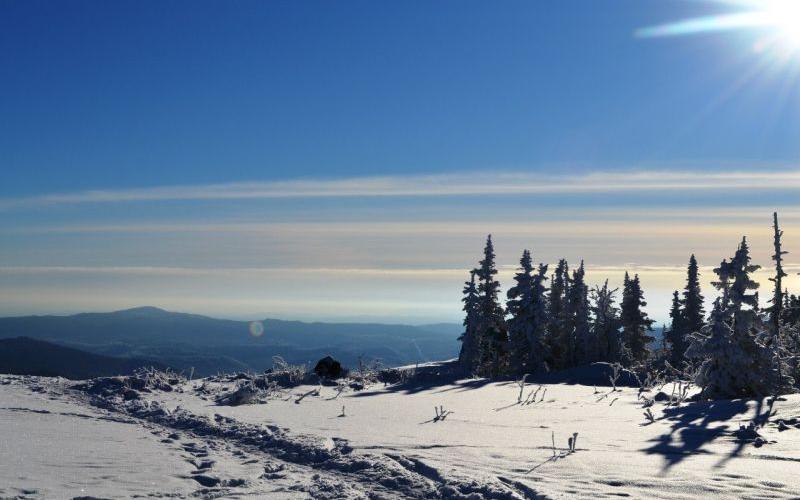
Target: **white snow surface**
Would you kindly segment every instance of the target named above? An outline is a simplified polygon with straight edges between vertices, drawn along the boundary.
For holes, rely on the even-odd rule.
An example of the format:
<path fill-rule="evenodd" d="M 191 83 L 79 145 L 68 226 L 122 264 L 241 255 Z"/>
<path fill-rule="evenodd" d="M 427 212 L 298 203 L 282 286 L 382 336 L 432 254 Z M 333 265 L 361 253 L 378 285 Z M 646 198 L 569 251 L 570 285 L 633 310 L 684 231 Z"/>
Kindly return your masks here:
<path fill-rule="evenodd" d="M 337 395 L 336 387 L 302 386 L 284 391 L 261 405 L 217 406 L 212 397 L 197 390 L 204 381 L 189 381 L 172 391 L 142 392 L 142 399 L 126 402 L 119 398 L 90 398 L 69 388 L 74 384 L 60 379 L 0 376 L 0 498 L 128 498 L 132 497 L 223 498 L 547 498 L 800 498 L 800 395 L 786 396 L 773 403 L 735 400 L 670 406 L 658 401 L 651 408 L 656 422 L 647 423 L 638 390 L 552 384 L 541 387 L 536 404 L 519 405 L 517 383 L 467 379 L 444 385 L 430 384 L 413 387 L 378 385 Z M 757 421 L 764 445 L 737 438 L 739 426 Z M 205 389 L 212 391 L 232 389 L 233 383 L 206 382 Z M 567 439 L 578 432 L 575 452 L 568 454 Z M 434 420 L 436 406 L 451 412 L 442 420 Z M 529 384 L 524 395 L 539 387 Z"/>

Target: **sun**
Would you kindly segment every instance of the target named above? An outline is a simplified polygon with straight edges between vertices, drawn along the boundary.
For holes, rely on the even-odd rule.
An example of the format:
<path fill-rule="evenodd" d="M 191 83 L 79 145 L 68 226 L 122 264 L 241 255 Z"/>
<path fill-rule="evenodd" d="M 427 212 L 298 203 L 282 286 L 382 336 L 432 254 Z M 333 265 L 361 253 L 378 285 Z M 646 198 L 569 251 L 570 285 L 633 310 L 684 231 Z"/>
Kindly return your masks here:
<path fill-rule="evenodd" d="M 761 51 L 769 49 L 778 49 L 791 52 L 800 51 L 800 0 L 717 0 L 713 3 L 724 3 L 736 8 L 733 12 L 711 16 L 698 17 L 640 29 L 635 32 L 637 36 L 645 38 L 682 36 L 705 33 L 732 31 L 757 30 L 762 35 L 754 45 L 754 49 Z"/>
<path fill-rule="evenodd" d="M 774 26 L 777 30 L 776 34 L 781 40 L 781 42 L 787 44 L 789 49 L 800 49 L 800 1 L 796 0 L 781 0 L 779 1 L 765 2 L 762 8 L 768 25 Z"/>

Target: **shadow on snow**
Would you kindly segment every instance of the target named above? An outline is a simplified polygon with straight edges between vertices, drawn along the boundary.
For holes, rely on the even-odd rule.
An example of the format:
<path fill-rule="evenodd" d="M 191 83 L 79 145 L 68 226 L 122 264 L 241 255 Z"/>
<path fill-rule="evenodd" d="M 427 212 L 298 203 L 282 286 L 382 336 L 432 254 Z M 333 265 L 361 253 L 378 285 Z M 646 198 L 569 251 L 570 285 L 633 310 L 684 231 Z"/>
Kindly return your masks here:
<path fill-rule="evenodd" d="M 662 473 L 691 455 L 713 453 L 703 447 L 719 439 L 727 437 L 737 444 L 734 449 L 717 463 L 716 467 L 724 466 L 728 461 L 739 456 L 747 443 L 743 440 L 737 440 L 734 434 L 738 429 L 738 422 L 735 428 L 731 428 L 731 420 L 738 416 L 745 417 L 753 408 L 748 400 L 724 400 L 690 403 L 682 406 L 665 408 L 662 417 L 657 420 L 671 422 L 670 431 L 652 440 L 653 445 L 643 450 L 649 454 L 663 455 L 665 462 Z M 766 405 L 763 399 L 755 401 L 754 416 L 749 420 L 759 427 L 766 424 L 772 410 L 772 400 Z M 742 418 L 742 424 L 747 419 Z"/>

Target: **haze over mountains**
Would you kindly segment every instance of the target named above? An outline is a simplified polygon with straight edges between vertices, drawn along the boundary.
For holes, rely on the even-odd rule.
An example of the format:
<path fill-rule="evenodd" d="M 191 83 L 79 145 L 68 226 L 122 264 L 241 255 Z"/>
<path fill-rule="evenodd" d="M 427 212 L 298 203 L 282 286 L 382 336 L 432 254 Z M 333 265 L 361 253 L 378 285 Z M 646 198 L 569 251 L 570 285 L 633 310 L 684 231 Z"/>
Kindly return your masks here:
<path fill-rule="evenodd" d="M 58 376 L 78 380 L 104 376 L 127 375 L 134 373 L 139 368 L 153 368 L 162 369 L 166 368 L 163 364 L 138 358 L 105 356 L 26 337 L 0 339 L 0 373 L 45 376 Z"/>
<path fill-rule="evenodd" d="M 270 319 L 262 320 L 263 335 L 252 335 L 250 322 L 211 318 L 193 314 L 171 312 L 153 307 L 142 307 L 107 313 L 85 313 L 68 316 L 32 316 L 0 318 L 0 338 L 28 337 L 78 349 L 99 355 L 152 360 L 177 369 L 193 368 L 199 376 L 221 371 L 250 370 L 261 371 L 272 366 L 272 356 L 280 356 L 290 363 L 309 364 L 328 354 L 340 359 L 346 366 L 356 366 L 360 357 L 365 361 L 378 360 L 387 367 L 450 358 L 457 356 L 459 345 L 457 339 L 462 330 L 461 325 L 447 323 L 421 326 L 353 323 L 311 323 Z"/>

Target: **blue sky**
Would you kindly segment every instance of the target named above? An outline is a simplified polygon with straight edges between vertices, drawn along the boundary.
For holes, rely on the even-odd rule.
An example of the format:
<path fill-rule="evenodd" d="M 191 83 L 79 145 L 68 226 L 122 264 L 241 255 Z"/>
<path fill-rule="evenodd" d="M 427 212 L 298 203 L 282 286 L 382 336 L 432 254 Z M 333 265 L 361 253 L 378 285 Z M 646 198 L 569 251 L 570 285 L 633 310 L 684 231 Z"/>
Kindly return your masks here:
<path fill-rule="evenodd" d="M 745 2 L 654 0 L 467 2 L 45 2 L 25 0 L 0 2 L 0 303 L 0 313 L 67 312 L 149 304 L 236 317 L 266 315 L 311 319 L 374 319 L 417 322 L 459 319 L 459 284 L 477 257 L 486 233 L 496 233 L 500 262 L 510 274 L 522 248 L 530 247 L 543 260 L 586 258 L 595 280 L 620 280 L 624 269 L 642 270 L 646 293 L 649 279 L 653 317 L 664 318 L 670 289 L 681 285 L 680 268 L 694 250 L 708 268 L 732 252 L 742 233 L 761 238 L 753 249 L 766 265 L 770 241 L 765 239 L 772 209 L 783 212 L 791 242 L 791 222 L 799 222 L 797 159 L 800 154 L 800 56 L 761 48 L 774 26 L 666 37 L 642 37 L 639 29 L 692 18 L 752 10 Z"/>

